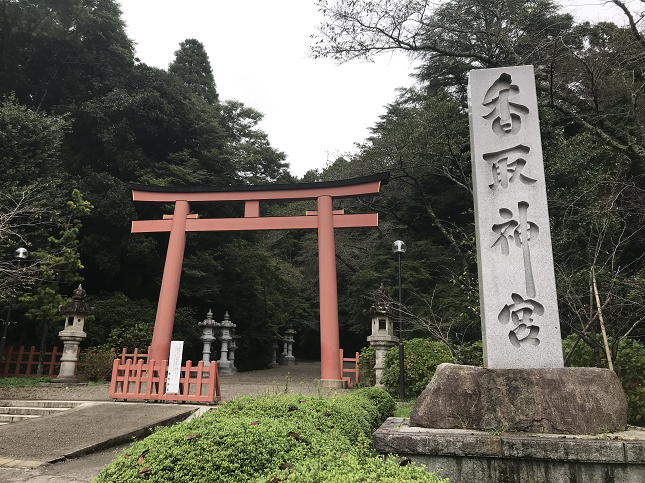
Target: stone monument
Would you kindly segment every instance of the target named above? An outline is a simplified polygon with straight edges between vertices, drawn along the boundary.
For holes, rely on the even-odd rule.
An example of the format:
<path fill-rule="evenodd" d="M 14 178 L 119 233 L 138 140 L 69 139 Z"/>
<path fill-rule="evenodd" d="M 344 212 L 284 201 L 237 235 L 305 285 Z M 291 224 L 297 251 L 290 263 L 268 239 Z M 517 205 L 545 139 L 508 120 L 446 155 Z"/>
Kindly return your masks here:
<path fill-rule="evenodd" d="M 219 324 L 220 330 L 220 336 L 219 336 L 221 343 L 220 358 L 217 362 L 218 370 L 219 375 L 229 375 L 233 374 L 230 361 L 228 359 L 228 343 L 232 340 L 231 329 L 235 328 L 236 326 L 230 319 L 228 312 L 226 312 L 223 321 Z"/>
<path fill-rule="evenodd" d="M 469 89 L 469 110 L 478 267 L 479 275 L 484 365 L 488 368 L 563 368 L 563 361 L 542 152 L 533 66 L 475 70 L 470 72 Z"/>
<path fill-rule="evenodd" d="M 75 384 L 78 380 L 75 375 L 75 367 L 77 362 L 78 346 L 86 337 L 86 333 L 83 331 L 85 318 L 93 312 L 93 308 L 89 306 L 84 301 L 86 293 L 79 283 L 79 287 L 73 291 L 72 301 L 64 305 L 59 306 L 58 311 L 66 316 L 64 329 L 58 334 L 64 344 L 59 373 L 56 379 L 53 380 L 54 383 Z"/>
<path fill-rule="evenodd" d="M 375 350 L 375 387 L 384 389 L 386 387 L 381 382 L 383 375 L 385 355 L 389 349 L 400 341 L 394 334 L 393 319 L 390 305 L 387 301 L 388 297 L 387 290 L 382 283 L 381 285 L 375 292 L 375 302 L 363 313 L 371 317 L 372 334 L 366 338 L 370 344 Z"/>
<path fill-rule="evenodd" d="M 206 319 L 198 323 L 198 327 L 202 327 L 202 335 L 200 339 L 203 343 L 202 359 L 205 367 L 210 366 L 211 346 L 212 342 L 216 340 L 215 330 L 219 325 L 212 317 L 213 315 L 211 310 L 209 310 Z"/>

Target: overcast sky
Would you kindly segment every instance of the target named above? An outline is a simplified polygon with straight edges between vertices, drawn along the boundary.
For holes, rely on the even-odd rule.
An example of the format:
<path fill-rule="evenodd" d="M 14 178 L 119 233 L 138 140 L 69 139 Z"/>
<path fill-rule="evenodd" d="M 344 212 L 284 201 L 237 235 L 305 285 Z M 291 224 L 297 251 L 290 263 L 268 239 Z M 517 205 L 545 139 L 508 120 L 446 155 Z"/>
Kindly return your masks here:
<path fill-rule="evenodd" d="M 172 60 L 180 42 L 188 38 L 195 38 L 203 43 L 209 56 L 220 99 L 236 99 L 266 115 L 260 127 L 266 131 L 273 146 L 285 152 L 293 175 L 301 176 L 309 169 L 322 168 L 339 155 L 352 150 L 369 135 L 369 129 L 385 111 L 385 105 L 395 99 L 395 88 L 411 86 L 413 66 L 403 54 L 383 55 L 374 63 L 354 61 L 339 66 L 328 60 L 307 58 L 307 49 L 322 18 L 311 0 L 149 0 L 119 0 L 129 37 L 136 43 L 136 54 L 145 64 L 166 69 Z M 622 13 L 615 7 L 599 0 L 573 0 L 562 2 L 567 10 L 587 20 L 609 19 L 622 23 Z"/>

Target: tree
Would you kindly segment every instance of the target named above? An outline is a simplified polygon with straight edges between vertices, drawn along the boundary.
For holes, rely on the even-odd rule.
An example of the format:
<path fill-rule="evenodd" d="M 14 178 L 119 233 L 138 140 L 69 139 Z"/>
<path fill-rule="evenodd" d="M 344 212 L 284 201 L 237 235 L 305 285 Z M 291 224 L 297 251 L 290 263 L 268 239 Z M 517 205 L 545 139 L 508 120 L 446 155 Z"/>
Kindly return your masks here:
<path fill-rule="evenodd" d="M 537 86 L 545 101 L 565 115 L 566 119 L 606 143 L 634 169 L 642 171 L 645 158 L 642 133 L 643 98 L 640 94 L 645 86 L 642 58 L 642 37 L 634 23 L 627 29 L 604 23 L 593 26 L 589 24 L 574 25 L 572 16 L 560 13 L 558 4 L 550 0 L 487 0 L 475 2 L 471 0 L 451 0 L 435 7 L 423 0 L 372 1 L 362 0 L 319 0 L 318 4 L 328 20 L 320 25 L 317 43 L 310 49 L 313 57 L 330 57 L 340 61 L 356 58 L 368 58 L 385 51 L 401 50 L 420 60 L 419 78 L 432 90 L 442 86 L 458 94 L 465 107 L 467 74 L 470 69 L 529 64 L 535 65 Z"/>
<path fill-rule="evenodd" d="M 214 77 L 208 56 L 202 43 L 195 39 L 187 39 L 180 43 L 180 48 L 175 53 L 175 59 L 170 65 L 168 71 L 172 74 L 180 77 L 187 87 L 191 89 L 193 93 L 211 105 L 218 103 L 219 97 L 216 88 Z"/>
<path fill-rule="evenodd" d="M 68 127 L 68 122 L 63 116 L 50 116 L 36 112 L 19 103 L 15 97 L 11 95 L 0 102 L 0 170 L 2 174 L 0 181 L 0 189 L 10 189 L 35 183 L 48 181 L 59 176 L 62 167 L 60 162 L 59 155 L 65 133 Z"/>
<path fill-rule="evenodd" d="M 14 92 L 20 102 L 39 111 L 44 110 L 48 112 L 55 106 L 66 105 L 110 92 L 127 74 L 133 65 L 133 43 L 126 35 L 118 4 L 112 0 L 25 0 L 13 1 L 3 0 L 0 4 L 0 17 L 2 24 L 0 31 L 0 95 Z"/>
<path fill-rule="evenodd" d="M 257 127 L 264 117 L 262 113 L 252 108 L 246 106 L 241 102 L 233 100 L 223 102 L 222 108 L 223 117 L 230 140 L 224 152 L 226 157 L 236 169 L 238 178 L 242 182 L 246 184 L 267 184 L 283 179 L 288 175 L 288 165 L 285 161 L 286 157 L 284 153 L 272 147 L 266 133 Z"/>
<path fill-rule="evenodd" d="M 434 231 L 423 228 L 417 206 L 425 206 L 425 198 L 438 216 L 432 218 L 434 227 L 453 236 L 459 250 L 452 251 L 459 259 L 459 251 L 472 254 L 471 228 L 466 217 L 449 216 L 442 206 L 459 206 L 448 196 L 447 186 L 459 187 L 470 198 L 467 162 L 459 157 L 469 158 L 464 129 L 468 70 L 524 64 L 535 65 L 547 181 L 562 322 L 565 332 L 574 331 L 595 350 L 599 307 L 589 296 L 591 270 L 595 270 L 607 330 L 613 338 L 615 351 L 621 338 L 641 334 L 643 317 L 643 222 L 642 195 L 644 191 L 645 146 L 642 92 L 645 88 L 645 64 L 642 57 L 643 37 L 633 16 L 621 1 L 613 2 L 624 10 L 630 26 L 623 28 L 610 23 L 575 24 L 571 16 L 560 12 L 558 5 L 549 0 L 518 1 L 514 0 L 492 1 L 453 0 L 435 5 L 421 0 L 374 1 L 320 0 L 318 4 L 327 18 L 321 25 L 316 44 L 310 49 L 313 57 L 331 57 L 341 62 L 356 58 L 369 59 L 382 52 L 400 50 L 419 60 L 418 79 L 421 87 L 416 99 L 435 98 L 434 108 L 428 116 L 420 103 L 408 103 L 405 95 L 392 105 L 353 164 L 364 163 L 364 169 L 391 166 L 394 186 L 399 180 L 419 188 L 409 192 L 410 204 L 398 196 L 401 188 L 391 195 L 389 211 L 399 225 L 413 228 L 427 237 Z M 446 113 L 436 102 L 443 94 L 449 102 L 457 102 L 453 123 L 432 122 Z M 434 296 L 430 298 L 436 321 L 445 319 L 445 306 Z M 412 306 L 411 316 L 418 316 L 417 308 Z M 453 143 L 443 143 L 444 138 L 457 140 Z"/>
<path fill-rule="evenodd" d="M 48 269 L 44 270 L 39 285 L 32 292 L 22 295 L 19 300 L 26 306 L 25 316 L 39 324 L 41 331 L 40 351 L 37 372 L 38 376 L 42 375 L 49 326 L 52 321 L 60 317 L 58 307 L 65 302 L 60 293 L 60 286 L 65 285 L 69 286 L 82 279 L 78 272 L 82 267 L 78 250 L 78 237 L 81 226 L 81 217 L 88 215 L 92 207 L 90 203 L 84 200 L 79 190 L 73 190 L 72 198 L 67 204 L 67 219 L 58 223 L 61 229 L 59 237 L 53 236 L 48 237 L 48 246 L 42 246 L 31 254 L 34 263 L 39 264 L 43 259 L 49 265 Z"/>
<path fill-rule="evenodd" d="M 35 112 L 20 103 L 11 95 L 0 103 L 0 169 L 3 174 L 0 184 L 0 250 L 8 255 L 0 260 L 0 298 L 13 298 L 17 291 L 35 283 L 54 267 L 58 265 L 58 248 L 43 254 L 37 263 L 30 263 L 17 271 L 11 255 L 16 247 L 21 244 L 31 250 L 31 244 L 39 238 L 45 240 L 52 229 L 62 222 L 59 215 L 61 166 L 59 155 L 67 123 L 64 118 Z"/>

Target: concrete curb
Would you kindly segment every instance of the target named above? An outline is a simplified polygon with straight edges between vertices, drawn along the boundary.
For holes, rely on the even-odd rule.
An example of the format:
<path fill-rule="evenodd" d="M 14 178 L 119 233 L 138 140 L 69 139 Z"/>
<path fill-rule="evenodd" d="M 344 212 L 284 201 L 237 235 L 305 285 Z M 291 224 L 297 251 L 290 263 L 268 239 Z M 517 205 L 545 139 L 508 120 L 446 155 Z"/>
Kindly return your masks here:
<path fill-rule="evenodd" d="M 154 428 L 164 426 L 170 426 L 178 422 L 184 421 L 188 421 L 203 414 L 213 407 L 195 406 L 186 406 L 184 411 L 173 416 L 160 418 L 151 422 L 146 422 L 145 426 L 105 439 L 90 444 L 82 447 L 71 450 L 62 455 L 42 460 L 22 459 L 0 455 L 0 467 L 23 468 L 32 468 L 60 462 L 79 457 L 130 442 L 134 439 L 139 439 L 147 436 L 152 433 Z M 70 410 L 73 411 L 81 407 L 86 407 L 92 403 L 79 406 Z M 49 418 L 59 416 L 57 415 L 49 415 L 44 417 Z"/>
<path fill-rule="evenodd" d="M 170 426 L 177 422 L 183 421 L 192 415 L 194 408 L 187 408 L 187 411 L 173 417 L 164 418 L 148 424 L 143 428 L 137 429 L 109 439 L 89 445 L 79 449 L 74 450 L 62 456 L 46 461 L 46 463 L 57 463 L 68 459 L 75 458 L 94 452 L 110 448 L 111 447 L 150 435 L 155 427 L 166 426 Z"/>

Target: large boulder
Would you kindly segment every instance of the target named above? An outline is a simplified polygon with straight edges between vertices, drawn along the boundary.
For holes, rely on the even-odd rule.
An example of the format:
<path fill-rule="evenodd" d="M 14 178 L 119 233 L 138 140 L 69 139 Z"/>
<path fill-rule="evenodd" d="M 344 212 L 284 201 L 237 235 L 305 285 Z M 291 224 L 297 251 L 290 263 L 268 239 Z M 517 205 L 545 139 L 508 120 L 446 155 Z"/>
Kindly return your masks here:
<path fill-rule="evenodd" d="M 513 431 L 565 434 L 596 434 L 604 432 L 625 430 L 627 423 L 627 401 L 616 373 L 607 369 L 592 368 L 524 369 L 489 369 L 451 364 L 440 364 L 433 378 L 417 400 L 410 417 L 410 426 L 443 429 L 458 428 L 500 432 Z"/>

